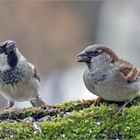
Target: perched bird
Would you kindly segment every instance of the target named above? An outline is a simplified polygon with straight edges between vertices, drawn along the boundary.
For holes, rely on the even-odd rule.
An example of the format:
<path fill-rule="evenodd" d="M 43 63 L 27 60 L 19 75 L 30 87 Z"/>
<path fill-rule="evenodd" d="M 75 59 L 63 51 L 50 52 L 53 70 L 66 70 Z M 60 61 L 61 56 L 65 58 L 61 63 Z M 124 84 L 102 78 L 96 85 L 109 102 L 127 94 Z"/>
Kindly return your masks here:
<path fill-rule="evenodd" d="M 85 85 L 89 91 L 98 96 L 94 104 L 97 105 L 103 100 L 110 101 L 120 101 L 125 103 L 119 108 L 118 112 L 122 112 L 125 106 L 133 100 L 137 96 L 140 91 L 140 70 L 135 67 L 131 64 L 125 60 L 120 58 L 109 48 L 105 46 L 99 44 L 95 44 L 87 47 L 82 52 L 77 55 L 76 59 L 78 62 L 82 62 L 86 63 L 87 67 L 87 68 L 84 73 L 83 78 Z"/>
<path fill-rule="evenodd" d="M 47 105 L 46 104 L 41 98 L 39 94 L 40 90 L 40 79 L 34 66 L 25 59 L 16 46 L 16 44 L 15 42 L 11 40 L 6 40 L 8 41 L 1 42 L 0 45 L 0 94 L 2 94 L 8 101 L 8 106 L 4 109 L 6 110 L 12 107 L 13 106 L 15 101 L 20 101 L 18 102 L 26 101 L 30 101 L 32 105 L 36 107 L 40 107 L 44 109 L 46 109 Z"/>

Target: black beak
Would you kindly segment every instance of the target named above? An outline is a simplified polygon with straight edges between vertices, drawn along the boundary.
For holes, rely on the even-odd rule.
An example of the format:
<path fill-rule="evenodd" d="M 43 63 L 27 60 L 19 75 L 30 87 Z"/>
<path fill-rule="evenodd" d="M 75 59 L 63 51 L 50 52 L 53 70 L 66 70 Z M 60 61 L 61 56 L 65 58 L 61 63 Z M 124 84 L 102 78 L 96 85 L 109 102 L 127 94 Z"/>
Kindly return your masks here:
<path fill-rule="evenodd" d="M 79 62 L 90 62 L 91 58 L 87 53 L 85 50 L 81 52 L 76 56 L 76 61 Z"/>

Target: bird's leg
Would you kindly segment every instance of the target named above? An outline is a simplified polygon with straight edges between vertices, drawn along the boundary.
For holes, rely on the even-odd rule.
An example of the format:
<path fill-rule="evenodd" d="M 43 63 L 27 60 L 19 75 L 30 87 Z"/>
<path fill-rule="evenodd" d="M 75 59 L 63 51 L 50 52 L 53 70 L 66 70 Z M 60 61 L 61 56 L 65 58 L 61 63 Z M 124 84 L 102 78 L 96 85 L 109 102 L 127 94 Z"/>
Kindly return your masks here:
<path fill-rule="evenodd" d="M 11 108 L 14 106 L 14 102 L 12 101 L 8 101 L 8 103 L 7 107 L 4 108 L 2 112 L 6 112 Z"/>
<path fill-rule="evenodd" d="M 124 109 L 128 104 L 132 102 L 133 99 L 137 98 L 137 96 L 135 96 L 135 97 L 130 100 L 126 102 L 120 107 L 115 115 L 116 117 L 119 113 L 123 113 Z"/>
<path fill-rule="evenodd" d="M 12 101 L 8 101 L 8 105 L 5 109 L 5 110 L 9 110 L 8 109 L 13 107 L 14 106 L 14 102 Z"/>
<path fill-rule="evenodd" d="M 98 96 L 94 103 L 94 106 L 99 106 L 101 102 L 105 101 L 104 100 L 102 97 Z"/>
<path fill-rule="evenodd" d="M 32 106 L 37 107 L 41 107 L 43 109 L 48 109 L 49 107 L 40 97 L 36 97 L 35 99 L 29 101 L 31 102 Z"/>
<path fill-rule="evenodd" d="M 124 109 L 132 100 L 130 100 L 126 102 L 120 107 L 115 115 L 115 116 L 120 113 L 123 113 Z"/>

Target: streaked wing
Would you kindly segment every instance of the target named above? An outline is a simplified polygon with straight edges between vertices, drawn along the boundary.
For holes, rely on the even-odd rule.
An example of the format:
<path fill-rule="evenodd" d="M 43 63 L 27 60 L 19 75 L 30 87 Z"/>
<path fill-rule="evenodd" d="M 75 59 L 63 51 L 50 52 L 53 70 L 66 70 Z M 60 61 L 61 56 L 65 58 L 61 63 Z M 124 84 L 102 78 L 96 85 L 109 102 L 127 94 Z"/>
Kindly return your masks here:
<path fill-rule="evenodd" d="M 33 77 L 40 81 L 40 78 L 38 74 L 36 69 L 34 67 L 33 73 Z"/>
<path fill-rule="evenodd" d="M 35 67 L 34 66 L 34 65 L 28 62 L 29 66 L 31 67 L 32 71 L 33 74 L 32 74 L 34 78 L 38 80 L 39 82 L 40 80 L 40 78 Z"/>
<path fill-rule="evenodd" d="M 140 70 L 135 67 L 130 63 L 123 59 L 120 59 L 120 65 L 121 65 L 120 69 L 120 73 L 125 76 L 126 79 L 131 82 L 132 81 L 134 81 L 138 79 L 140 75 Z"/>

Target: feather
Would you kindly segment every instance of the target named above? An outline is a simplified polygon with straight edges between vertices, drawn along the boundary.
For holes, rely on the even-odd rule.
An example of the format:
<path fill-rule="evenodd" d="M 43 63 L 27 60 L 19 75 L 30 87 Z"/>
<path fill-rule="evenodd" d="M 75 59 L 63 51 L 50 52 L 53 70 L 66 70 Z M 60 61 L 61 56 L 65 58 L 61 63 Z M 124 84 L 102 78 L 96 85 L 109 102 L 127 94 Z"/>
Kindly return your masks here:
<path fill-rule="evenodd" d="M 28 62 L 28 65 L 31 67 L 32 71 L 33 74 L 31 75 L 40 82 L 40 78 L 35 67 L 34 66 L 34 65 Z"/>
<path fill-rule="evenodd" d="M 34 67 L 33 73 L 33 77 L 39 81 L 40 81 L 40 78 L 38 74 L 36 69 Z"/>
<path fill-rule="evenodd" d="M 130 63 L 123 59 L 120 59 L 119 63 L 120 61 L 120 67 L 121 65 L 120 69 L 120 73 L 125 76 L 128 81 L 129 82 L 130 82 L 134 81 L 138 79 L 140 75 L 140 70 L 135 67 Z"/>

